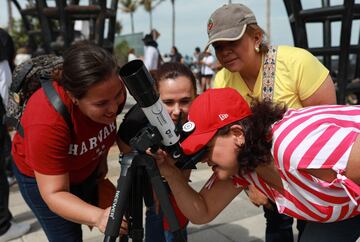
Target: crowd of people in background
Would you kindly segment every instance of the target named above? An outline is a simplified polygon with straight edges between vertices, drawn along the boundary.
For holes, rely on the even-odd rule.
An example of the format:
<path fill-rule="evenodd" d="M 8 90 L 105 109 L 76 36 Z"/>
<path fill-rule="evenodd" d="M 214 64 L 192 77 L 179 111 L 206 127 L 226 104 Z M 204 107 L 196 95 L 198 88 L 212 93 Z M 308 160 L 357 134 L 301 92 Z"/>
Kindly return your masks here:
<path fill-rule="evenodd" d="M 200 47 L 196 47 L 192 56 L 187 55 L 183 56 L 176 46 L 172 46 L 169 53 L 161 53 L 158 47 L 157 39 L 159 38 L 160 34 L 155 28 L 148 34 L 146 34 L 142 40 L 144 44 L 144 54 L 142 55 L 136 54 L 134 48 L 129 48 L 127 60 L 128 62 L 136 59 L 140 59 L 144 61 L 145 66 L 150 70 L 157 70 L 160 65 L 167 62 L 180 63 L 185 65 L 191 69 L 196 78 L 200 92 L 202 92 L 209 88 L 213 86 L 212 82 L 215 76 L 216 72 L 221 69 L 221 64 L 217 60 L 216 56 L 214 56 L 209 48 L 205 50 L 201 51 Z"/>

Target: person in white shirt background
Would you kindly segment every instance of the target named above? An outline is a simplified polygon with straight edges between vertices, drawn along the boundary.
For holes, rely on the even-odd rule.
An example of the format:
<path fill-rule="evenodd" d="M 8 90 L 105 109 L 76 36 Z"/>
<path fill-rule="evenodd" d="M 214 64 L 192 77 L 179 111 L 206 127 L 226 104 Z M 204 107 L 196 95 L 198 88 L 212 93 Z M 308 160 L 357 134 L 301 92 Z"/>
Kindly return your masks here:
<path fill-rule="evenodd" d="M 206 89 L 211 87 L 211 82 L 213 75 L 214 77 L 215 72 L 213 69 L 214 65 L 216 61 L 214 57 L 211 53 L 209 49 L 208 49 L 204 51 L 204 56 L 200 62 L 201 66 L 201 84 L 200 82 L 201 90 L 204 92 Z"/>
<path fill-rule="evenodd" d="M 21 64 L 22 63 L 30 59 L 31 59 L 32 55 L 31 56 L 29 48 L 25 47 L 24 47 L 17 49 L 17 53 L 15 57 L 14 63 L 16 66 Z"/>
<path fill-rule="evenodd" d="M 135 51 L 134 48 L 130 48 L 128 52 L 128 62 L 132 61 L 133 60 L 134 60 L 139 58 L 135 55 Z"/>
<path fill-rule="evenodd" d="M 157 47 L 158 47 L 158 45 L 156 41 L 154 39 L 152 35 L 153 34 L 146 34 L 143 39 L 144 45 L 144 56 L 143 61 L 146 67 L 149 71 L 153 70 L 157 70 L 160 62 L 160 53 Z"/>

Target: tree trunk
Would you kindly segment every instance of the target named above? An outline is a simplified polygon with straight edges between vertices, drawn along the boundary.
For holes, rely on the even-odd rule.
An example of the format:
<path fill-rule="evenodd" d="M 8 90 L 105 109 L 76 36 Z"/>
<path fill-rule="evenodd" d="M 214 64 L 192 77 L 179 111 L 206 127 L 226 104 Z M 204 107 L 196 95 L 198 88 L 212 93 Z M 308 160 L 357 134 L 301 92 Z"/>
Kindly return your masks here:
<path fill-rule="evenodd" d="M 149 24 L 150 28 L 149 32 L 151 32 L 152 28 L 153 30 L 152 17 L 152 10 L 149 11 L 149 12 L 150 26 Z"/>
<path fill-rule="evenodd" d="M 175 0 L 171 0 L 172 4 L 172 46 L 175 46 Z"/>
<path fill-rule="evenodd" d="M 12 32 L 13 28 L 13 16 L 12 11 L 11 0 L 7 0 L 8 8 L 8 31 L 9 33 Z"/>
<path fill-rule="evenodd" d="M 266 32 L 268 36 L 268 41 L 270 44 L 271 38 L 271 5 L 270 0 L 266 0 Z"/>
<path fill-rule="evenodd" d="M 131 22 L 131 30 L 133 34 L 134 32 L 134 25 L 133 12 L 130 12 Z"/>

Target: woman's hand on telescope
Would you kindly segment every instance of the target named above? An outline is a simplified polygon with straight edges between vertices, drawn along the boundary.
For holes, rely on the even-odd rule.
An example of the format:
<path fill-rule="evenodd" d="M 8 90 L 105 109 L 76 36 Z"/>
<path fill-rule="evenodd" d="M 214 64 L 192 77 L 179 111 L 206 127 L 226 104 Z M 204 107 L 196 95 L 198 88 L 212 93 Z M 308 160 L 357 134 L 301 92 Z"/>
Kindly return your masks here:
<path fill-rule="evenodd" d="M 164 150 L 160 149 L 159 149 L 154 153 L 151 152 L 149 148 L 146 152 L 149 155 L 153 157 L 156 161 L 158 167 L 162 176 L 166 177 L 165 178 L 173 173 L 174 169 L 179 169 L 175 166 L 175 162 L 177 162 L 169 156 Z"/>

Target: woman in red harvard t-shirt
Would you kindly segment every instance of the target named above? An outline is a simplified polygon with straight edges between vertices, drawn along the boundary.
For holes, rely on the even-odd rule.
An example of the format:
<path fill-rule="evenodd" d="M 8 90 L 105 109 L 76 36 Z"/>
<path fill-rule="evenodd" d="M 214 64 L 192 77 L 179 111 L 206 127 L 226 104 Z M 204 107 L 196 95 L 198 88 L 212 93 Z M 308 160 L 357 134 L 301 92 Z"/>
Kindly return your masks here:
<path fill-rule="evenodd" d="M 34 93 L 29 100 L 21 119 L 24 135 L 15 134 L 12 151 L 15 163 L 15 173 L 23 197 L 36 216 L 45 232 L 49 241 L 82 241 L 81 224 L 97 227 L 100 231 L 104 232 L 110 208 L 102 209 L 94 205 L 97 199 L 96 180 L 105 176 L 107 170 L 106 157 L 110 147 L 114 144 L 116 133 L 116 117 L 122 109 L 126 99 L 126 91 L 122 81 L 117 74 L 117 63 L 110 53 L 100 47 L 88 42 L 78 42 L 65 51 L 62 74 L 59 82 L 53 82 L 53 86 L 69 113 L 71 118 L 72 127 L 70 127 L 61 114 L 57 112 L 41 88 Z"/>

